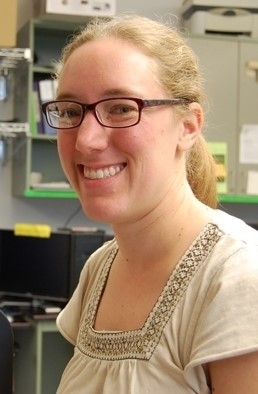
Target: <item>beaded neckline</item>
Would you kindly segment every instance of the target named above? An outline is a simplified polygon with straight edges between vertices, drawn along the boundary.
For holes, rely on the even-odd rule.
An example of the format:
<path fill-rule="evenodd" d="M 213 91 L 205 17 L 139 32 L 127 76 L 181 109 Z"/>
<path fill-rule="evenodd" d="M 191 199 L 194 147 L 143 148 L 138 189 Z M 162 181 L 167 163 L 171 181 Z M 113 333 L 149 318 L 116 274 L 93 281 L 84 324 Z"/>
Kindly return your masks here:
<path fill-rule="evenodd" d="M 216 225 L 209 223 L 199 235 L 187 251 L 178 264 L 168 280 L 155 305 L 142 327 L 136 330 L 121 332 L 100 332 L 93 329 L 94 322 L 97 310 L 101 297 L 110 269 L 118 250 L 117 245 L 112 249 L 99 277 L 91 298 L 87 308 L 86 317 L 85 321 L 80 330 L 77 347 L 85 354 L 92 358 L 108 360 L 137 359 L 149 360 L 157 346 L 159 342 L 166 324 L 171 317 L 177 305 L 183 296 L 190 282 L 211 252 L 221 236 L 221 234 Z"/>

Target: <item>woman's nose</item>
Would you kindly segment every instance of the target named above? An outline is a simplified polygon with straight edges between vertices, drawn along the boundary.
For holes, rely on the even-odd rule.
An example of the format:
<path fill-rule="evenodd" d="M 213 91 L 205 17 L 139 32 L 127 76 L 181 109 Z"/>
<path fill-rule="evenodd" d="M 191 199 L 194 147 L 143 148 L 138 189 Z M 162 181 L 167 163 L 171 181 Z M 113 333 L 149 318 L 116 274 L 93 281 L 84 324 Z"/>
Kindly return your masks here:
<path fill-rule="evenodd" d="M 93 111 L 87 111 L 84 115 L 83 120 L 81 124 L 78 128 L 76 143 L 76 149 L 82 152 L 86 150 L 97 150 L 101 151 L 105 149 L 108 145 L 108 141 L 109 139 L 107 129 L 98 122 Z"/>

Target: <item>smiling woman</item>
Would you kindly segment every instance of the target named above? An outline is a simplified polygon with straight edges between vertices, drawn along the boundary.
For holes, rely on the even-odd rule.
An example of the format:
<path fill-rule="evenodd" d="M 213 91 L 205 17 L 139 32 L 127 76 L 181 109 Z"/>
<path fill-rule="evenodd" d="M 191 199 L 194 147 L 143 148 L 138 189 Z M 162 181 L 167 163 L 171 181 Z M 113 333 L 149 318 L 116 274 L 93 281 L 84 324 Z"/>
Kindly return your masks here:
<path fill-rule="evenodd" d="M 257 232 L 241 221 L 217 209 L 216 180 L 214 162 L 202 134 L 205 95 L 195 56 L 175 28 L 146 18 L 131 15 L 91 21 L 64 49 L 59 67 L 57 99 L 42 106 L 50 126 L 58 128 L 58 149 L 62 165 L 67 177 L 79 196 L 85 214 L 96 220 L 108 223 L 113 227 L 115 237 L 92 255 L 85 265 L 75 292 L 57 320 L 60 331 L 75 347 L 75 351 L 63 374 L 58 391 L 63 394 L 105 393 L 134 394 L 174 393 L 179 394 L 207 394 L 214 391 L 220 394 L 257 394 L 258 352 L 258 237 Z"/>

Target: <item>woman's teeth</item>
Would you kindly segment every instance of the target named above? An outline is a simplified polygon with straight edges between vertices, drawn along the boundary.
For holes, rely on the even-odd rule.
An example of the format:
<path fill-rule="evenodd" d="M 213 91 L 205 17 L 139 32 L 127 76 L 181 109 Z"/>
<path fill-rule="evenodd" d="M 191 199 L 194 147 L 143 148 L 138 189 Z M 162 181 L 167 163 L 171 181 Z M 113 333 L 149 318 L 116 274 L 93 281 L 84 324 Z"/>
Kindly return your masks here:
<path fill-rule="evenodd" d="M 119 173 L 123 168 L 123 166 L 116 165 L 118 166 L 111 166 L 106 168 L 100 169 L 95 170 L 84 167 L 84 177 L 90 179 L 101 179 L 114 176 L 115 175 Z"/>

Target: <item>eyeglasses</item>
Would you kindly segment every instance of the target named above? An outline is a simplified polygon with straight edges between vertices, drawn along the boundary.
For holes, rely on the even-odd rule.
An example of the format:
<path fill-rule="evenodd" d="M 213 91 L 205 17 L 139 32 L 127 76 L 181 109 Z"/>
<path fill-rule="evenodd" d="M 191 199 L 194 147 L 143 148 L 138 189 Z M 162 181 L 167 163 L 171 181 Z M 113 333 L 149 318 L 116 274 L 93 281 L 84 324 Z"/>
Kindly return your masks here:
<path fill-rule="evenodd" d="M 124 128 L 133 126 L 139 123 L 141 118 L 142 109 L 158 106 L 169 105 L 178 105 L 189 104 L 190 100 L 184 98 L 143 100 L 138 98 L 128 98 L 122 97 L 120 98 L 110 98 L 98 101 L 91 104 L 86 104 L 75 101 L 61 100 L 46 102 L 42 104 L 42 110 L 50 127 L 57 129 L 71 129 L 80 126 L 84 118 L 88 111 L 93 111 L 96 119 L 102 126 L 110 128 Z"/>

